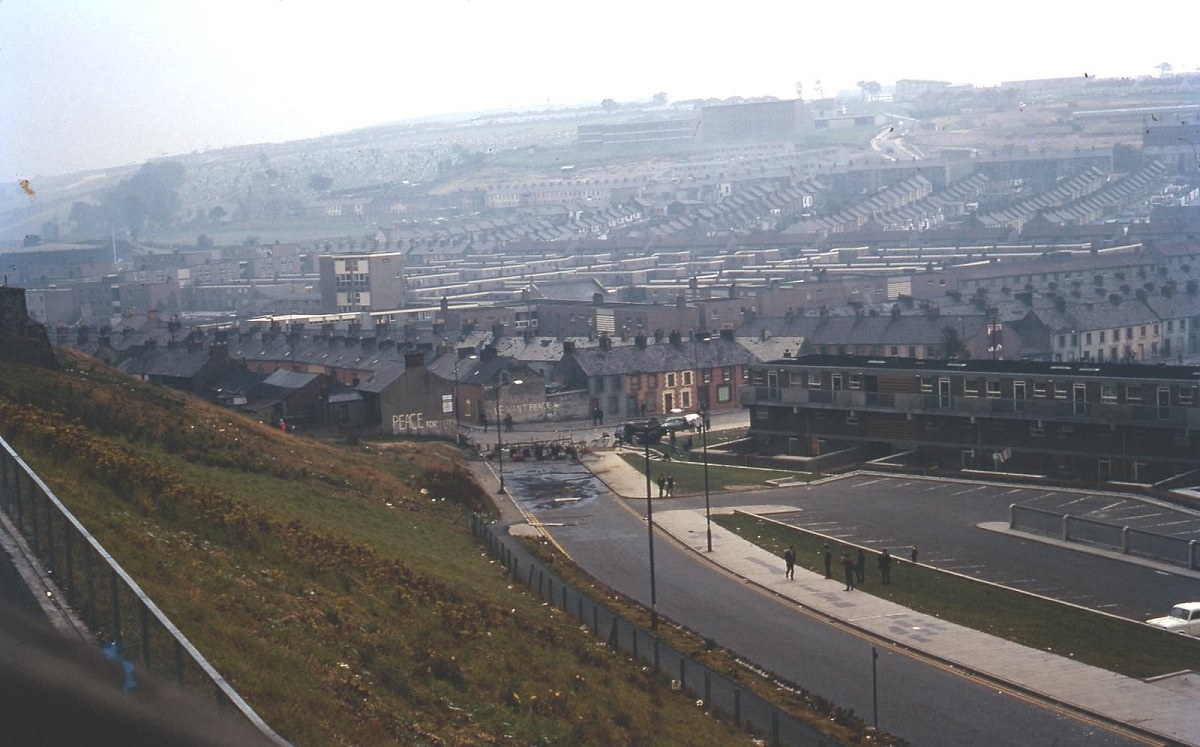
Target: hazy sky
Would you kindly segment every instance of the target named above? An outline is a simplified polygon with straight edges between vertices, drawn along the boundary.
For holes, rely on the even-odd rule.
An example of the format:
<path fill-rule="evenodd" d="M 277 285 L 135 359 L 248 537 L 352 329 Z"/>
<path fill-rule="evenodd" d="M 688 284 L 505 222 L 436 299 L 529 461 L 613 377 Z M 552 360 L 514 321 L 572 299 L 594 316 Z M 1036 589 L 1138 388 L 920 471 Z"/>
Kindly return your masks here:
<path fill-rule="evenodd" d="M 667 0 L 609 0 L 600 4 L 553 0 L 410 0 L 367 2 L 334 0 L 0 0 L 0 171 L 9 181 L 122 164 L 220 146 L 296 139 L 413 117 L 466 111 L 570 105 L 589 102 L 645 100 L 662 90 L 672 99 L 769 95 L 793 98 L 797 81 L 812 99 L 819 79 L 827 96 L 869 79 L 887 86 L 899 78 L 928 78 L 986 86 L 1009 80 L 1091 74 L 1100 77 L 1158 75 L 1157 65 L 1168 62 L 1179 72 L 1197 69 L 1196 23 L 1200 14 L 1191 0 L 1103 9 L 1099 5 L 1022 0 L 980 5 L 953 0 L 813 3 L 793 0 L 741 0 L 725 3 Z"/>

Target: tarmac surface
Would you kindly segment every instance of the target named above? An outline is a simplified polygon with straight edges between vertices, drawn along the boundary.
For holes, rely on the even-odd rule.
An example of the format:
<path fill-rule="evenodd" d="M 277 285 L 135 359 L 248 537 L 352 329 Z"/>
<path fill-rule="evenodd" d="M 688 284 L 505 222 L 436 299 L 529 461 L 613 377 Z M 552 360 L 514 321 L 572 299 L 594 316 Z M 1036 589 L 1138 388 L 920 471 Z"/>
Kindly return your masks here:
<path fill-rule="evenodd" d="M 1071 659 L 1020 645 L 909 609 L 867 593 L 844 592 L 841 582 L 832 586 L 824 576 L 796 567 L 794 580 L 784 578 L 779 557 L 712 523 L 712 552 L 707 552 L 707 524 L 703 509 L 659 509 L 653 514 L 657 528 L 707 562 L 713 563 L 747 582 L 823 616 L 980 677 L 989 678 L 1016 690 L 1106 722 L 1123 725 L 1165 744 L 1200 745 L 1200 675 L 1184 671 L 1148 682 L 1083 664 Z M 582 460 L 589 470 L 617 495 L 628 498 L 645 498 L 645 476 L 622 459 L 616 449 L 595 449 Z M 764 516 L 795 509 L 790 506 L 766 504 L 741 510 Z M 987 527 L 993 531 L 1009 531 L 1005 525 Z M 1021 534 L 1042 542 L 1055 540 Z M 517 506 L 527 521 L 533 518 Z"/>

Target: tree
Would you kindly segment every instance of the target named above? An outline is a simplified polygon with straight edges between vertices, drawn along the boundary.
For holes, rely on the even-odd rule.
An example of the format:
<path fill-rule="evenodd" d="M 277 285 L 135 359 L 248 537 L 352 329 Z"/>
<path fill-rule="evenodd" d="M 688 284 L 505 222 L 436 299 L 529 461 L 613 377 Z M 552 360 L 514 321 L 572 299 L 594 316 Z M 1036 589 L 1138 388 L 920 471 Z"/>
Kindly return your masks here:
<path fill-rule="evenodd" d="M 219 222 L 227 215 L 227 211 L 221 206 L 219 205 L 214 207 L 209 211 L 208 216 L 209 221 L 214 222 Z"/>
<path fill-rule="evenodd" d="M 668 102 L 668 94 L 664 92 L 659 92 L 654 95 L 652 99 L 652 103 L 657 106 L 665 106 Z"/>
<path fill-rule="evenodd" d="M 1170 63 L 1164 62 L 1157 65 L 1157 68 L 1160 72 L 1160 77 L 1169 74 L 1173 69 L 1173 67 Z"/>
<path fill-rule="evenodd" d="M 205 249 L 206 248 L 212 248 L 214 245 L 214 241 L 205 234 L 201 233 L 197 238 L 196 243 L 197 248 Z"/>
<path fill-rule="evenodd" d="M 334 180 L 328 176 L 320 174 L 313 174 L 309 181 L 309 187 L 315 191 L 320 192 L 325 192 L 329 190 Z"/>
<path fill-rule="evenodd" d="M 613 111 L 619 108 L 620 106 L 616 101 L 610 98 L 602 100 L 601 105 L 602 108 L 607 111 Z"/>

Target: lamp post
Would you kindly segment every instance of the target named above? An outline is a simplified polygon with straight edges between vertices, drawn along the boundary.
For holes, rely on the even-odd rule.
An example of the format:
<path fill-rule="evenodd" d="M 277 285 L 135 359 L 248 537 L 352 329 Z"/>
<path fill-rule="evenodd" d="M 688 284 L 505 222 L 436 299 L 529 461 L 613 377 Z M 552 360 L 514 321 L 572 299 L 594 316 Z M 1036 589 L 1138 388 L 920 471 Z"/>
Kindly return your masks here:
<path fill-rule="evenodd" d="M 707 551 L 711 553 L 713 549 L 711 523 L 710 491 L 709 480 L 707 448 L 707 434 L 708 428 L 705 421 L 704 415 L 707 411 L 707 407 L 702 407 L 701 421 L 700 425 L 702 438 L 702 453 L 704 484 L 705 509 L 707 544 Z"/>
<path fill-rule="evenodd" d="M 499 482 L 499 493 L 503 494 L 506 492 L 504 480 L 503 465 L 503 450 L 502 435 L 503 427 L 501 422 L 500 395 L 501 388 L 506 385 L 504 382 L 493 387 L 496 403 L 496 420 L 495 424 L 497 437 L 497 459 Z M 506 383 L 516 385 L 523 384 L 522 380 L 518 379 Z"/>
<path fill-rule="evenodd" d="M 708 415 L 708 390 L 706 386 L 703 390 L 698 382 L 696 402 L 698 411 L 700 415 L 700 425 L 702 440 L 702 454 L 704 486 L 707 550 L 711 554 L 713 547 L 712 542 L 711 519 L 710 492 L 707 447 Z M 694 371 L 693 376 L 700 377 L 700 382 L 704 381 L 698 365 L 699 339 L 694 339 Z M 698 396 L 703 391 L 704 397 Z M 706 341 L 712 338 L 702 338 Z"/>
<path fill-rule="evenodd" d="M 650 450 L 649 443 L 650 429 L 649 425 L 643 424 L 643 436 L 645 460 L 645 475 L 647 503 L 646 507 L 648 531 L 649 551 L 650 587 L 651 607 L 651 631 L 657 631 L 658 617 L 656 605 L 656 593 L 654 559 L 654 527 L 653 523 L 650 466 Z"/>

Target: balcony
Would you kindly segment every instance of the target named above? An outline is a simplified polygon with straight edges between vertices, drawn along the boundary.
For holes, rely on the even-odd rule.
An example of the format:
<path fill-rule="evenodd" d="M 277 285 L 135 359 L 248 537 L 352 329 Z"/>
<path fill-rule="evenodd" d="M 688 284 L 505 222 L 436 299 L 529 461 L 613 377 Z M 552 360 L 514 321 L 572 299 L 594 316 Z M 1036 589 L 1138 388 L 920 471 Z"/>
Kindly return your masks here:
<path fill-rule="evenodd" d="M 944 399 L 934 393 L 884 393 L 855 390 L 822 390 L 788 387 L 743 386 L 740 399 L 744 405 L 752 405 L 923 414 L 949 414 L 1020 420 L 1048 420 L 1064 422 L 1119 424 L 1184 429 L 1200 429 L 1200 408 L 1179 406 L 1163 407 L 1147 404 L 1080 402 L 1064 399 L 1024 399 L 954 396 Z"/>

